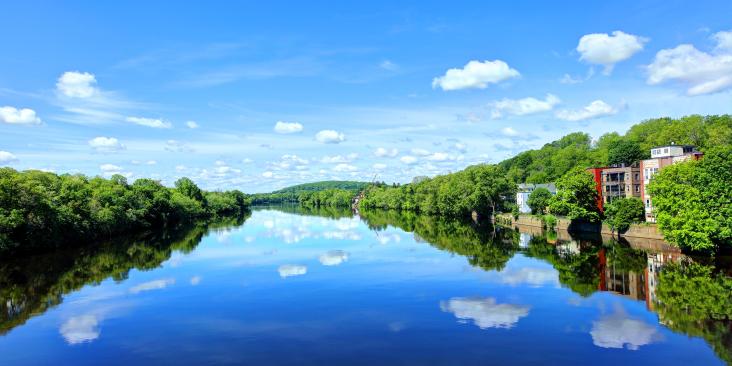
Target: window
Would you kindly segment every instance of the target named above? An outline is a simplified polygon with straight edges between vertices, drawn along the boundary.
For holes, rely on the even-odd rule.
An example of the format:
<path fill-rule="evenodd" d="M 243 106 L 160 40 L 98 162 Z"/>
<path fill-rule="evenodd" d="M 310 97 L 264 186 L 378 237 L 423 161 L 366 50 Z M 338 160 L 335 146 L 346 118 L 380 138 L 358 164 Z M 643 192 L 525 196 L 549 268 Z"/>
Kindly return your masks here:
<path fill-rule="evenodd" d="M 634 180 L 637 180 L 635 181 L 639 180 L 639 173 L 634 173 Z"/>
<path fill-rule="evenodd" d="M 669 149 L 668 148 L 664 148 L 663 151 L 664 153 L 668 153 L 669 151 Z"/>
<path fill-rule="evenodd" d="M 635 185 L 635 191 L 636 193 L 640 193 L 640 187 L 639 185 Z"/>

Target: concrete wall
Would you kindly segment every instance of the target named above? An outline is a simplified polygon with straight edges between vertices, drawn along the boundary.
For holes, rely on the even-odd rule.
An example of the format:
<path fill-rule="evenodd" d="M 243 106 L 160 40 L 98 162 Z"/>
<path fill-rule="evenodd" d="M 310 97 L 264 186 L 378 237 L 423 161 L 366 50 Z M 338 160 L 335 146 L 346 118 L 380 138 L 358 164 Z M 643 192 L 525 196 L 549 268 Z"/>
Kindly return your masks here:
<path fill-rule="evenodd" d="M 560 231 L 599 233 L 605 235 L 618 235 L 616 231 L 614 234 L 608 225 L 604 224 L 573 221 L 563 217 L 557 217 L 557 225 L 555 230 Z M 626 238 L 636 238 L 657 240 L 662 242 L 665 238 L 655 224 L 636 224 L 631 226 L 628 230 L 619 235 Z M 543 227 L 543 223 L 541 219 L 532 215 L 519 215 L 518 219 L 514 219 L 511 214 L 501 214 L 497 216 L 497 222 L 514 226 L 516 225 L 538 227 Z"/>

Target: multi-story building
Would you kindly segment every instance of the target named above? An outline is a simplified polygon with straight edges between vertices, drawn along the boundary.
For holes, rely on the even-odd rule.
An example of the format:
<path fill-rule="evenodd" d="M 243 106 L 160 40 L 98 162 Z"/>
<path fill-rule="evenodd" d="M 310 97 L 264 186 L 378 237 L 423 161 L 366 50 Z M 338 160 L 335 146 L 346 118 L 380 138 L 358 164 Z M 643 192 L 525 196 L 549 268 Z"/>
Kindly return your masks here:
<path fill-rule="evenodd" d="M 518 185 L 518 188 L 516 196 L 516 202 L 518 206 L 521 213 L 529 213 L 532 211 L 528 205 L 528 199 L 530 195 L 535 189 L 540 188 L 546 188 L 552 194 L 556 194 L 556 188 L 553 183 L 539 184 L 524 183 Z"/>
<path fill-rule="evenodd" d="M 602 195 L 603 205 L 609 204 L 615 199 L 620 198 L 641 197 L 641 178 L 639 165 L 636 163 L 629 166 L 622 165 L 613 167 L 603 168 L 601 174 Z"/>
<path fill-rule="evenodd" d="M 672 144 L 651 149 L 651 159 L 641 161 L 640 168 L 642 176 L 641 196 L 643 200 L 645 208 L 645 218 L 647 222 L 656 222 L 655 217 L 653 214 L 653 207 L 651 198 L 647 191 L 647 186 L 652 178 L 660 169 L 673 164 L 691 159 L 696 160 L 700 159 L 704 154 L 696 150 L 694 146 L 688 145 L 676 145 Z"/>

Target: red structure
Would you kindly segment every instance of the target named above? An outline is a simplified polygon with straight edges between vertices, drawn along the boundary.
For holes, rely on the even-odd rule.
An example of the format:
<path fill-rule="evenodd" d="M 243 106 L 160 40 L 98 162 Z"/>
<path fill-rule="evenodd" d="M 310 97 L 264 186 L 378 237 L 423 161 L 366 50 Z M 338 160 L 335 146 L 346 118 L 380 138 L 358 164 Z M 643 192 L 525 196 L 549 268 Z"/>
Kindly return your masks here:
<path fill-rule="evenodd" d="M 597 193 L 597 206 L 600 212 L 604 212 L 603 202 L 602 181 L 602 171 L 606 168 L 587 168 L 587 171 L 591 173 L 593 176 Z"/>

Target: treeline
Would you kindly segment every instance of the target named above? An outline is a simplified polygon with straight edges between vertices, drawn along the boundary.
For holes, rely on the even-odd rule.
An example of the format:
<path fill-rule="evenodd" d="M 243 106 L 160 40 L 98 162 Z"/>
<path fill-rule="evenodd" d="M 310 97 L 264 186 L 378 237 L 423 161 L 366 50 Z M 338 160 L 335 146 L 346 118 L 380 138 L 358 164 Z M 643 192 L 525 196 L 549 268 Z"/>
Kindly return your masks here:
<path fill-rule="evenodd" d="M 350 192 L 351 198 L 366 187 L 369 183 L 354 181 L 322 181 L 292 186 L 268 193 L 259 193 L 251 195 L 252 204 L 256 204 L 260 205 L 267 204 L 292 203 L 300 203 L 303 201 L 311 201 L 315 200 L 324 202 L 329 200 L 311 196 L 315 193 L 326 191 L 333 193 L 342 194 L 346 191 Z M 347 205 L 342 203 L 334 205 L 330 204 L 324 204 L 328 206 L 350 206 L 350 198 Z M 315 202 L 312 202 L 308 205 L 313 206 Z"/>
<path fill-rule="evenodd" d="M 710 116 L 692 115 L 676 119 L 670 118 L 650 119 L 634 125 L 623 135 L 614 132 L 604 134 L 594 142 L 589 134 L 580 132 L 570 134 L 556 141 L 546 144 L 540 149 L 525 151 L 498 164 L 506 171 L 509 178 L 516 183 L 544 183 L 553 182 L 574 168 L 585 168 L 593 166 L 606 166 L 623 163 L 629 164 L 642 159 L 650 158 L 650 150 L 655 147 L 672 143 L 694 145 L 702 151 L 715 146 L 732 146 L 732 115 L 714 115 Z"/>
<path fill-rule="evenodd" d="M 474 211 L 480 214 L 503 211 L 510 208 L 510 203 L 516 191 L 516 185 L 506 177 L 506 171 L 499 166 L 485 164 L 468 167 L 464 170 L 456 173 L 422 179 L 415 183 L 398 186 L 374 185 L 368 187 L 359 205 L 363 208 L 374 208 L 404 210 L 422 213 L 458 217 L 469 216 Z"/>
<path fill-rule="evenodd" d="M 61 175 L 34 170 L 20 172 L 10 168 L 0 168 L 0 253 L 15 250 L 30 251 L 42 248 L 57 247 L 85 243 L 121 234 L 136 233 L 147 229 L 172 226 L 196 219 L 242 214 L 250 204 L 247 198 L 241 191 L 207 192 L 202 190 L 188 178 L 179 179 L 173 188 L 164 187 L 160 182 L 149 179 L 138 179 L 130 184 L 122 175 L 115 175 L 108 179 L 67 174 Z"/>
<path fill-rule="evenodd" d="M 301 192 L 298 197 L 298 201 L 302 206 L 311 207 L 350 207 L 356 193 L 354 191 L 341 189 L 326 189 L 328 190 Z"/>

